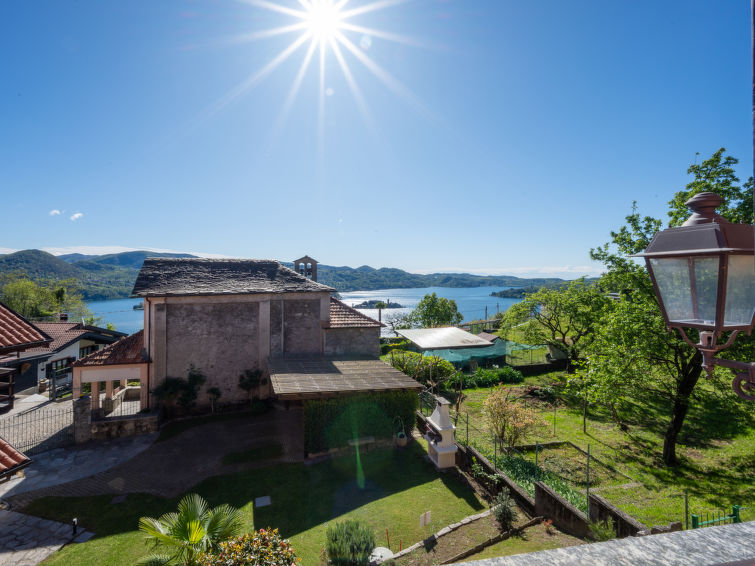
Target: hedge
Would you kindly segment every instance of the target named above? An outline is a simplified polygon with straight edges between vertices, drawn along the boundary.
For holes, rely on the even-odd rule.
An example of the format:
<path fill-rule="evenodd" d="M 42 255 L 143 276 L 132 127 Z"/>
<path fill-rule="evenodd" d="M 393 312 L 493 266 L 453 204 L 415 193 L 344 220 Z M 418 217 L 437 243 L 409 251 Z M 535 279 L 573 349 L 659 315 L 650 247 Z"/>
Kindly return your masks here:
<path fill-rule="evenodd" d="M 392 350 L 387 361 L 396 369 L 424 384 L 426 384 L 431 377 L 434 381 L 440 378 L 449 377 L 456 374 L 456 370 L 451 363 L 441 358 L 433 356 L 424 356 L 419 353 L 401 350 Z"/>
<path fill-rule="evenodd" d="M 478 368 L 474 374 L 459 374 L 462 381 L 462 388 L 467 389 L 482 387 L 492 387 L 504 383 L 520 383 L 524 381 L 524 377 L 520 371 L 509 366 L 505 366 L 501 368 L 488 369 Z M 458 378 L 454 378 L 449 381 L 447 386 L 451 388 L 456 388 Z"/>
<path fill-rule="evenodd" d="M 319 453 L 333 448 L 346 446 L 351 439 L 368 436 L 379 438 L 390 438 L 401 429 L 399 418 L 403 423 L 404 431 L 408 436 L 414 427 L 415 415 L 419 405 L 419 397 L 416 391 L 397 390 L 377 393 L 357 395 L 330 399 L 306 401 L 304 405 L 304 427 L 305 447 L 306 453 Z"/>

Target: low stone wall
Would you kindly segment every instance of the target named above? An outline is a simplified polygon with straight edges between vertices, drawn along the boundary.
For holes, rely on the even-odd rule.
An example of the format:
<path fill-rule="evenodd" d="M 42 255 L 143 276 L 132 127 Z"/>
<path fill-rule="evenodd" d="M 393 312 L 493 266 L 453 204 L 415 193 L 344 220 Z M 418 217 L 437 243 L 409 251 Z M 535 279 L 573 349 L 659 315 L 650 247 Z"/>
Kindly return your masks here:
<path fill-rule="evenodd" d="M 457 465 L 469 473 L 474 458 L 486 473 L 500 476 L 504 486 L 509 490 L 511 496 L 524 511 L 531 516 L 536 513 L 536 508 L 535 501 L 526 491 L 498 469 L 474 448 L 456 444 L 459 448 L 457 452 Z M 500 490 L 500 487 L 485 485 L 486 489 L 495 495 Z"/>
<path fill-rule="evenodd" d="M 559 529 L 573 536 L 584 538 L 590 534 L 589 521 L 587 517 L 579 510 L 546 485 L 541 482 L 535 482 L 535 514 L 550 518 Z"/>
<path fill-rule="evenodd" d="M 90 427 L 91 433 L 90 440 L 108 440 L 116 438 L 121 438 L 136 435 L 157 432 L 159 428 L 159 422 L 158 415 L 155 413 L 146 415 L 119 417 L 109 418 L 101 420 L 92 421 Z"/>
<path fill-rule="evenodd" d="M 631 516 L 616 507 L 599 495 L 589 494 L 589 516 L 592 521 L 605 521 L 610 519 L 613 523 L 618 538 L 623 538 L 629 536 L 636 536 L 639 532 L 647 530 L 647 527 Z"/>

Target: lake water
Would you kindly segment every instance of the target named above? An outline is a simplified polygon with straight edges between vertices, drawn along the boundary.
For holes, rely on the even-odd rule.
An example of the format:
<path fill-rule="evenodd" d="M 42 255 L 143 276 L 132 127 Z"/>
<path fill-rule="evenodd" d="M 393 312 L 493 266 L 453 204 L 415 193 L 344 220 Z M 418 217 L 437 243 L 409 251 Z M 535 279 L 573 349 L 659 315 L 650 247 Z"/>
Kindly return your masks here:
<path fill-rule="evenodd" d="M 405 308 L 399 309 L 384 309 L 382 314 L 384 321 L 398 314 L 409 313 L 425 295 L 434 292 L 439 296 L 454 300 L 465 321 L 475 320 L 484 318 L 487 310 L 488 319 L 498 312 L 506 310 L 520 299 L 499 298 L 490 296 L 490 292 L 502 290 L 509 287 L 483 287 L 461 288 L 430 287 L 426 288 L 398 289 L 388 289 L 365 291 L 341 292 L 341 299 L 345 304 L 352 306 L 368 300 L 384 300 L 400 304 Z M 142 299 L 116 299 L 112 300 L 86 302 L 88 308 L 98 317 L 103 317 L 102 325 L 109 322 L 115 325 L 116 330 L 128 333 L 135 332 L 143 328 L 143 310 L 133 310 L 133 306 L 140 303 Z M 377 319 L 379 312 L 375 309 L 358 309 L 368 316 Z"/>

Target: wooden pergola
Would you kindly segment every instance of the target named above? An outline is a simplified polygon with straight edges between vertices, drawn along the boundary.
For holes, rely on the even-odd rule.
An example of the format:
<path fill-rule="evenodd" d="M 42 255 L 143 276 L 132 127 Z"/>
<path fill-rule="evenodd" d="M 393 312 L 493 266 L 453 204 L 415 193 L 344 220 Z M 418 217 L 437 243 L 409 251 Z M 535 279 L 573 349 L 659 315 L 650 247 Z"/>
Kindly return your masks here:
<path fill-rule="evenodd" d="M 344 395 L 395 390 L 414 390 L 419 391 L 425 388 L 421 384 L 378 359 L 350 359 L 344 360 L 321 357 L 308 357 L 306 358 L 285 358 L 271 359 L 269 364 L 271 382 L 274 394 L 278 399 L 286 401 L 300 401 L 309 399 L 328 398 Z"/>

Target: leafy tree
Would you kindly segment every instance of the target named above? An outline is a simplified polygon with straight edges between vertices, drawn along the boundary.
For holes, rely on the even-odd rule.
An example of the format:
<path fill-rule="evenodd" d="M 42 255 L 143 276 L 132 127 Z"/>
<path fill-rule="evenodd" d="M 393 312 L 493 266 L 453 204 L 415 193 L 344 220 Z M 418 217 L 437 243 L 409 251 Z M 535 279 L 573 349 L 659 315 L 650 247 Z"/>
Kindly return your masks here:
<path fill-rule="evenodd" d="M 7 306 L 27 318 L 41 318 L 50 317 L 62 312 L 67 313 L 75 320 L 93 316 L 84 303 L 76 281 L 72 279 L 57 281 L 51 281 L 35 282 L 18 273 L 4 275 L 0 284 L 0 300 Z"/>
<path fill-rule="evenodd" d="M 227 505 L 223 505 L 210 509 L 206 501 L 198 494 L 188 494 L 179 503 L 177 513 L 166 513 L 159 518 L 141 517 L 139 521 L 139 528 L 147 537 L 147 542 L 164 549 L 165 553 L 148 555 L 138 563 L 145 566 L 181 565 L 186 566 L 198 566 L 203 553 L 217 551 L 221 542 L 238 534 L 242 526 L 240 511 Z"/>
<path fill-rule="evenodd" d="M 494 388 L 484 400 L 482 411 L 484 416 L 491 431 L 499 439 L 501 443 L 510 446 L 514 446 L 519 443 L 522 438 L 538 424 L 533 412 L 524 405 L 515 401 L 511 396 L 511 389 L 499 386 Z"/>
<path fill-rule="evenodd" d="M 582 278 L 572 282 L 565 289 L 542 289 L 526 296 L 524 300 L 514 305 L 504 312 L 501 318 L 502 334 L 507 335 L 516 327 L 523 332 L 525 341 L 531 344 L 547 344 L 562 350 L 566 354 L 570 364 L 579 359 L 581 348 L 592 339 L 597 324 L 610 305 L 610 301 L 597 286 L 588 284 Z"/>
<path fill-rule="evenodd" d="M 726 150 L 722 147 L 715 152 L 711 157 L 700 164 L 692 164 L 686 172 L 695 178 L 687 185 L 685 190 L 677 192 L 669 203 L 670 207 L 668 214 L 670 218 L 669 226 L 679 226 L 690 216 L 689 211 L 684 203 L 698 193 L 708 191 L 718 193 L 724 200 L 724 204 L 718 209 L 718 213 L 731 222 L 751 224 L 753 220 L 753 201 L 752 197 L 753 183 L 752 177 L 743 185 L 739 186 L 739 180 L 732 167 L 738 163 L 738 159 L 725 154 Z"/>
<path fill-rule="evenodd" d="M 424 295 L 415 309 L 409 314 L 409 322 L 414 326 L 425 328 L 454 325 L 458 324 L 463 320 L 463 316 L 458 311 L 457 303 L 453 300 L 438 296 L 434 291 L 433 293 Z"/>
<path fill-rule="evenodd" d="M 622 293 L 622 298 L 603 318 L 588 349 L 590 360 L 586 384 L 592 397 L 606 403 L 614 410 L 624 395 L 639 398 L 650 395 L 664 400 L 671 417 L 664 435 L 663 460 L 668 466 L 676 463 L 676 443 L 692 402 L 703 393 L 696 388 L 702 372 L 700 352 L 683 341 L 677 333 L 667 331 L 646 268 L 628 256 L 644 250 L 662 223 L 659 219 L 639 216 L 635 202 L 631 214 L 626 217 L 626 225 L 611 234 L 611 242 L 590 251 L 592 259 L 602 262 L 608 270 L 600 282 L 601 287 Z M 726 199 L 720 210 L 733 221 L 748 213 L 752 215 L 751 203 L 742 202 L 743 189 L 736 186 L 737 179 L 730 167 L 738 162 L 733 157 L 724 157 L 721 149 L 700 165 L 694 165 L 688 170 L 696 179 L 687 186 L 687 190 L 678 192 L 670 203 L 671 225 L 678 225 L 689 216 L 689 211 L 682 213 L 680 207 L 692 195 L 705 190 L 717 193 Z M 746 345 L 737 347 L 743 351 L 747 349 Z M 691 331 L 690 338 L 695 339 L 695 332 Z"/>

